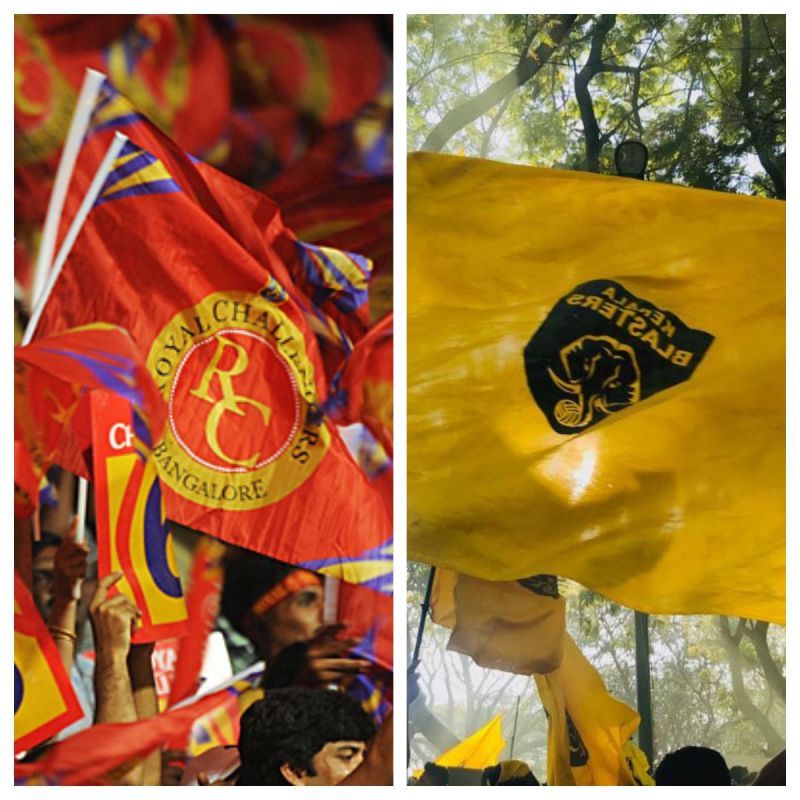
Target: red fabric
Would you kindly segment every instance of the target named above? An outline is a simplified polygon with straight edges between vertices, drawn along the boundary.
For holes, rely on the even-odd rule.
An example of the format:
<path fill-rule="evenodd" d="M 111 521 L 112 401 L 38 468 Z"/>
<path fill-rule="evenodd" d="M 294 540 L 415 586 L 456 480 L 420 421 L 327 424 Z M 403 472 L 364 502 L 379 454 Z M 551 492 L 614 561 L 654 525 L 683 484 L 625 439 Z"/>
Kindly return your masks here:
<path fill-rule="evenodd" d="M 26 585 L 15 569 L 14 578 L 14 593 L 15 607 L 14 620 L 15 642 L 14 654 L 15 682 L 15 736 L 14 753 L 22 752 L 44 741 L 75 721 L 81 718 L 83 713 L 57 649 Z M 37 653 L 38 657 L 31 657 L 31 649 Z"/>
<path fill-rule="evenodd" d="M 359 341 L 345 364 L 334 389 L 335 394 L 331 402 L 333 417 L 339 424 L 345 425 L 362 421 L 378 440 L 391 458 L 393 447 L 392 396 L 393 388 L 393 312 L 382 320 L 372 327 L 365 337 Z"/>
<path fill-rule="evenodd" d="M 227 36 L 238 105 L 253 106 L 288 102 L 300 113 L 311 117 L 327 126 L 339 124 L 353 115 L 374 96 L 388 72 L 389 63 L 383 52 L 373 19 L 368 16 L 329 16 L 322 17 L 306 16 L 280 17 L 245 17 L 232 20 L 232 29 Z"/>
<path fill-rule="evenodd" d="M 392 596 L 361 585 L 342 582 L 339 589 L 339 601 L 338 620 L 348 625 L 341 635 L 344 638 L 359 638 L 363 642 L 353 650 L 358 655 L 367 658 L 385 669 L 392 670 L 393 636 L 393 609 Z"/>
<path fill-rule="evenodd" d="M 324 346 L 322 362 L 325 374 L 332 377 L 347 353 L 338 333 L 339 327 L 354 341 L 366 332 L 367 306 L 355 313 L 344 314 L 329 302 L 322 308 L 315 307 L 306 295 L 305 278 L 294 235 L 282 222 L 278 207 L 269 197 L 235 180 L 206 164 L 192 161 L 180 147 L 142 114 L 110 84 L 106 83 L 98 95 L 96 108 L 71 181 L 60 225 L 58 242 L 63 241 L 111 141 L 113 132 L 117 129 L 160 160 L 188 198 L 241 245 L 257 261 L 266 266 L 311 321 Z"/>
<path fill-rule="evenodd" d="M 190 696 L 197 690 L 207 641 L 214 626 L 219 607 L 219 601 L 224 575 L 222 564 L 225 548 L 217 539 L 201 537 L 194 551 L 186 599 L 189 616 L 187 634 L 178 644 L 178 655 L 169 700 L 170 707 Z"/>
<path fill-rule="evenodd" d="M 141 758 L 172 740 L 185 740 L 195 720 L 228 699 L 228 693 L 223 691 L 206 696 L 189 706 L 168 711 L 138 722 L 96 725 L 80 732 L 52 746 L 48 753 L 35 763 L 15 764 L 15 780 L 29 780 L 35 776 L 62 785 L 85 785 L 99 780 L 115 769 L 133 760 Z"/>
<path fill-rule="evenodd" d="M 170 519 L 298 566 L 322 558 L 352 558 L 385 542 L 392 524 L 377 493 L 348 453 L 335 428 L 313 417 L 326 391 L 316 341 L 307 328 L 305 314 L 283 291 L 277 276 L 287 273 L 283 253 L 290 238 L 275 209 L 266 199 L 254 228 L 252 248 L 262 251 L 259 262 L 241 244 L 247 219 L 227 217 L 239 230 L 236 240 L 173 183 L 160 165 L 155 165 L 160 181 L 157 193 L 109 198 L 93 209 L 55 286 L 36 335 L 44 336 L 72 325 L 103 318 L 128 327 L 143 356 L 147 356 L 161 392 L 172 405 L 169 433 L 181 441 L 180 464 L 169 449 L 155 449 Z M 233 397 L 220 407 L 225 382 L 202 383 L 218 362 L 221 371 L 237 369 Z M 270 451 L 276 455 L 251 481 L 247 457 L 254 462 Z M 212 455 L 212 409 L 217 413 L 216 428 L 223 440 Z M 248 404 L 241 417 L 226 411 L 242 397 Z M 260 421 L 264 405 L 272 413 L 270 428 Z M 242 321 L 250 307 L 260 323 Z M 180 367 L 190 352 L 195 360 L 181 372 Z M 235 348 L 250 355 L 230 359 Z M 194 348 L 213 339 L 217 347 Z M 346 579 L 350 573 L 345 568 L 338 575 Z M 261 367 L 248 367 L 254 357 Z M 275 449 L 282 436 L 284 450 Z"/>
<path fill-rule="evenodd" d="M 159 437 L 164 427 L 164 406 L 133 342 L 123 329 L 101 324 L 61 332 L 51 337 L 44 336 L 28 345 L 15 349 L 15 454 L 15 481 L 22 491 L 15 505 L 15 514 L 26 515 L 38 504 L 38 488 L 44 474 L 51 464 L 56 463 L 83 477 L 89 477 L 90 470 L 84 456 L 92 441 L 86 393 L 98 389 L 120 392 L 133 401 L 138 411 L 146 421 L 153 437 Z M 21 494 L 29 495 L 27 503 Z"/>

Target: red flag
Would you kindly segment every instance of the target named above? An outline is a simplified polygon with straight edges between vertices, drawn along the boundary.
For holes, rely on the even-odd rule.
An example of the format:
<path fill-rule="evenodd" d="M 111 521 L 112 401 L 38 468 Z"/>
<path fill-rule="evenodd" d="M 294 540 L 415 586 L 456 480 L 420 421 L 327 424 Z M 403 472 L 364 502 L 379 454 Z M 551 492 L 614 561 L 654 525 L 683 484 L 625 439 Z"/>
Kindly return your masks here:
<path fill-rule="evenodd" d="M 174 740 L 185 740 L 196 719 L 228 700 L 228 694 L 224 690 L 204 697 L 190 705 L 162 713 L 137 722 L 99 724 L 79 732 L 56 744 L 39 760 L 33 763 L 15 764 L 15 780 L 30 780 L 34 777 L 62 785 L 84 785 L 97 782 L 117 768 L 143 757 Z"/>
<path fill-rule="evenodd" d="M 194 551 L 187 595 L 189 618 L 187 634 L 179 643 L 178 655 L 169 700 L 170 706 L 192 695 L 197 689 L 207 640 L 214 626 L 219 608 L 219 601 L 224 575 L 222 564 L 225 548 L 218 540 L 208 537 L 201 537 Z"/>
<path fill-rule="evenodd" d="M 94 392 L 91 397 L 91 412 L 98 563 L 98 578 L 115 571 L 123 571 L 123 577 L 112 589 L 112 593 L 122 593 L 129 597 L 142 613 L 141 622 L 134 635 L 134 642 L 138 643 L 185 635 L 187 627 L 187 609 L 176 565 L 172 537 L 167 528 L 160 483 L 150 449 L 137 439 L 134 415 L 130 403 L 124 398 L 104 392 Z"/>
<path fill-rule="evenodd" d="M 351 348 L 351 342 L 361 337 L 367 329 L 369 314 L 367 287 L 372 268 L 371 263 L 362 257 L 328 248 L 323 250 L 299 243 L 290 231 L 281 224 L 277 205 L 268 197 L 228 177 L 208 165 L 193 160 L 164 133 L 142 114 L 107 79 L 101 86 L 66 199 L 60 225 L 59 242 L 64 239 L 115 131 L 119 130 L 140 144 L 150 154 L 158 159 L 183 193 L 259 262 L 266 266 L 303 313 L 321 344 L 327 374 L 333 375 Z"/>
<path fill-rule="evenodd" d="M 92 443 L 88 407 L 85 401 L 88 392 L 98 389 L 114 392 L 130 401 L 141 424 L 137 434 L 152 445 L 152 437 L 161 437 L 164 421 L 164 405 L 131 337 L 122 329 L 103 323 L 95 323 L 47 337 L 15 350 L 15 514 L 21 516 L 31 513 L 38 503 L 37 496 L 42 477 L 52 463 L 57 463 L 84 477 L 90 476 L 83 454 Z"/>
<path fill-rule="evenodd" d="M 15 569 L 14 591 L 14 753 L 25 751 L 47 739 L 82 717 L 83 713 L 58 652 L 26 586 Z"/>
<path fill-rule="evenodd" d="M 307 16 L 286 18 L 244 17 L 234 19 L 229 34 L 233 74 L 239 103 L 249 106 L 280 103 L 293 106 L 299 113 L 331 127 L 344 122 L 374 97 L 390 70 L 390 62 L 383 50 L 374 19 L 368 16 L 335 16 Z"/>
<path fill-rule="evenodd" d="M 157 159 L 129 143 L 119 158 L 81 232 L 42 317 L 39 330 L 43 335 L 84 320 L 110 319 L 130 329 L 167 404 L 169 421 L 164 440 L 154 448 L 170 519 L 295 565 L 326 558 L 338 561 L 337 578 L 360 580 L 358 562 L 388 540 L 391 524 L 380 498 L 348 453 L 335 428 L 318 414 L 325 387 L 317 347 L 304 315 L 271 271 L 283 267 L 279 249 L 284 231 L 276 212 L 263 222 L 265 259 L 259 263 L 191 200 Z"/>
<path fill-rule="evenodd" d="M 326 408 L 337 423 L 345 425 L 363 421 L 391 458 L 393 435 L 393 313 L 391 313 L 373 327 L 363 339 L 359 341 L 340 372 L 335 378 Z"/>
<path fill-rule="evenodd" d="M 361 639 L 360 644 L 353 651 L 357 656 L 367 658 L 385 669 L 392 670 L 393 636 L 393 608 L 391 590 L 391 571 L 385 582 L 378 583 L 380 589 L 344 582 L 339 586 L 339 605 L 337 619 L 347 625 L 341 636 Z M 391 551 L 389 547 L 387 555 L 391 566 Z"/>

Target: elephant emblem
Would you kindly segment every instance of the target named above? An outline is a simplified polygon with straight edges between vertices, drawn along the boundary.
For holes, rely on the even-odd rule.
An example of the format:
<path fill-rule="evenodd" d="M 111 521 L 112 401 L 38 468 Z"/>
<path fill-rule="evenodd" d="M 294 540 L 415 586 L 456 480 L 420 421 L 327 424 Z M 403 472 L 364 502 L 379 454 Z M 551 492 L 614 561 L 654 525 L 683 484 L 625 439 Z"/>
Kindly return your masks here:
<path fill-rule="evenodd" d="M 563 375 L 559 375 L 553 368 L 548 367 L 548 374 L 559 390 L 571 396 L 559 400 L 555 405 L 553 412 L 556 422 L 567 428 L 581 429 L 591 425 L 597 415 L 607 415 L 627 407 L 640 400 L 641 386 L 641 376 L 639 366 L 633 349 L 609 336 L 585 335 L 560 350 L 559 354 Z"/>

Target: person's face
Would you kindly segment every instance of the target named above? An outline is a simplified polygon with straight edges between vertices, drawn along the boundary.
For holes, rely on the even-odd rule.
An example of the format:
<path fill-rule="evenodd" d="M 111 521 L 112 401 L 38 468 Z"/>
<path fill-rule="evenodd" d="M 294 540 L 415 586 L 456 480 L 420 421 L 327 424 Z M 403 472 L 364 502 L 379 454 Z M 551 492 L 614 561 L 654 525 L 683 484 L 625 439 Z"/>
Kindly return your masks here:
<path fill-rule="evenodd" d="M 290 771 L 292 775 L 286 775 L 287 766 L 283 768 L 284 774 L 292 785 L 321 785 L 325 786 L 338 785 L 347 777 L 363 762 L 366 746 L 364 742 L 354 741 L 337 741 L 326 743 L 321 750 L 314 755 L 311 764 L 314 775 L 298 774 Z"/>
<path fill-rule="evenodd" d="M 264 618 L 268 631 L 271 654 L 273 656 L 290 645 L 312 639 L 323 623 L 323 590 L 321 586 L 309 586 L 291 595 L 274 607 Z"/>
<path fill-rule="evenodd" d="M 33 560 L 33 596 L 39 610 L 46 619 L 52 605 L 54 589 L 53 584 L 55 556 L 57 549 L 54 545 L 41 549 Z"/>

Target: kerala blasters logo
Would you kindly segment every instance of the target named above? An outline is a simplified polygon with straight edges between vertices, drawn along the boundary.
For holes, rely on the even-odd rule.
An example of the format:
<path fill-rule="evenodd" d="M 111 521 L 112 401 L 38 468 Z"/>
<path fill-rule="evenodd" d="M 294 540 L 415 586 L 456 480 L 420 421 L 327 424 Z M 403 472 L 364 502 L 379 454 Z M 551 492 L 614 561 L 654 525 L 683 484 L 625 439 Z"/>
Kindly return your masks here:
<path fill-rule="evenodd" d="M 523 352 L 528 385 L 534 399 L 556 432 L 566 434 L 578 433 L 656 393 L 690 378 L 713 341 L 712 334 L 689 328 L 677 316 L 633 295 L 617 282 L 606 280 L 595 280 L 580 285 L 559 301 L 533 336 Z"/>
<path fill-rule="evenodd" d="M 173 318 L 152 344 L 147 363 L 168 405 L 168 429 L 162 443 L 153 448 L 162 481 L 185 498 L 205 506 L 235 510 L 257 509 L 281 499 L 307 480 L 327 450 L 330 435 L 319 415 L 313 366 L 306 351 L 303 334 L 277 304 L 265 297 L 241 292 L 215 293 Z"/>
<path fill-rule="evenodd" d="M 606 415 L 626 407 L 640 399 L 640 373 L 634 350 L 609 336 L 583 336 L 560 350 L 561 374 L 549 366 L 548 373 L 554 384 L 568 396 L 556 402 L 553 412 L 557 422 L 565 427 L 581 429 L 590 425 L 597 414 Z"/>

